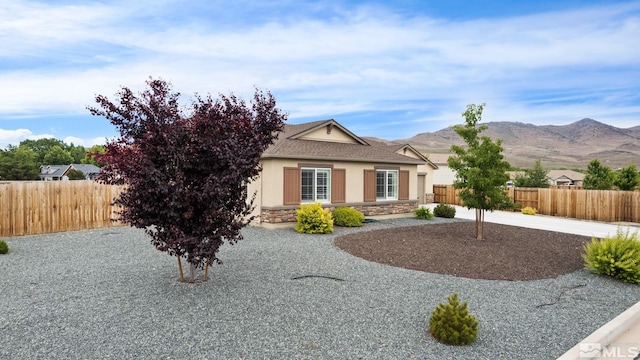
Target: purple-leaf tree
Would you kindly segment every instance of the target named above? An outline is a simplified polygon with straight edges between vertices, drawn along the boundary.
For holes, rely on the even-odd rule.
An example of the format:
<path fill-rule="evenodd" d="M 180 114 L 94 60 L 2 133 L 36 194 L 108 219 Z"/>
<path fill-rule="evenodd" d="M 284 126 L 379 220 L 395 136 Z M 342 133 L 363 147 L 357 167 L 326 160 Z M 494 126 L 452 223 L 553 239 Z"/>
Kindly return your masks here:
<path fill-rule="evenodd" d="M 125 189 L 115 201 L 122 209 L 119 213 L 119 220 L 145 230 L 156 248 L 178 258 L 181 281 L 185 281 L 180 258 L 184 257 L 191 265 L 191 281 L 194 281 L 193 268 L 205 268 L 205 279 L 210 262 L 222 263 L 217 254 L 224 241 L 233 244 L 242 239 L 241 229 L 251 221 L 255 193 L 248 199 L 247 183 L 256 179 L 260 170 L 259 161 L 262 153 L 277 137 L 282 130 L 287 115 L 277 108 L 275 100 L 271 93 L 264 93 L 256 89 L 253 100 L 249 105 L 232 95 L 218 98 L 195 96 L 190 108 L 184 109 L 179 103 L 180 94 L 173 91 L 167 81 L 150 79 L 145 90 L 137 95 L 124 86 L 117 94 L 115 102 L 100 94 L 96 98 L 97 106 L 88 108 L 93 115 L 106 117 L 119 131 L 120 137 L 108 142 L 100 160 L 108 164 L 102 168 L 101 181 L 112 184 L 126 184 Z"/>

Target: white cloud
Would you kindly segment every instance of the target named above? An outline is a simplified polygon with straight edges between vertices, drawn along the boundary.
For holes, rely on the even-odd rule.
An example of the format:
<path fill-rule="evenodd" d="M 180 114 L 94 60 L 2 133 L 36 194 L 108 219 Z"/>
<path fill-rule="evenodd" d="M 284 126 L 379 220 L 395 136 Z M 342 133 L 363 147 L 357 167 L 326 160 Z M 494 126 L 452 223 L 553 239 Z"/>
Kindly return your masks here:
<path fill-rule="evenodd" d="M 0 38 L 4 44 L 0 51 L 0 55 L 5 56 L 35 55 L 42 50 L 83 40 L 91 39 L 99 27 L 95 24 L 101 24 L 108 20 L 115 21 L 117 14 L 116 9 L 99 4 L 85 5 L 55 5 L 32 1 L 13 1 L 4 4 L 0 12 Z"/>
<path fill-rule="evenodd" d="M 28 139 L 32 134 L 30 130 L 26 129 L 8 130 L 0 129 L 0 148 L 5 148 L 8 144 L 17 145 L 22 141 Z"/>
<path fill-rule="evenodd" d="M 87 5 L 53 5 L 27 1 L 15 1 L 0 11 L 0 58 L 38 60 L 36 65 L 0 69 L 0 117 L 23 114 L 86 114 L 95 94 L 112 95 L 123 85 L 139 91 L 149 75 L 172 81 L 176 89 L 188 96 L 194 92 L 215 94 L 233 92 L 247 99 L 253 92 L 253 86 L 271 90 L 293 117 L 334 117 L 353 112 L 403 111 L 415 114 L 413 126 L 445 121 L 458 122 L 465 105 L 472 102 L 486 102 L 488 114 L 495 119 L 526 119 L 544 121 L 569 121 L 586 113 L 626 122 L 639 115 L 637 91 L 640 27 L 640 1 L 513 17 L 472 20 L 451 20 L 430 18 L 423 14 L 408 18 L 380 8 L 333 9 L 332 15 L 322 19 L 302 14 L 296 14 L 250 25 L 223 26 L 205 14 L 183 19 L 178 23 L 162 15 L 177 10 L 175 1 L 155 2 L 148 12 L 138 11 L 151 3 L 111 2 Z M 429 102 L 431 115 L 420 114 L 419 101 Z M 550 103 L 553 97 L 564 97 L 564 102 Z"/>
<path fill-rule="evenodd" d="M 35 140 L 45 138 L 52 138 L 55 136 L 48 134 L 33 134 L 31 130 L 27 129 L 6 130 L 0 128 L 0 148 L 4 149 L 9 145 L 17 146 L 21 142 L 28 139 Z"/>
<path fill-rule="evenodd" d="M 63 143 L 69 144 L 73 144 L 76 146 L 83 146 L 86 148 L 88 148 L 95 145 L 103 145 L 105 144 L 107 139 L 104 137 L 100 137 L 88 139 L 79 138 L 74 136 L 68 136 L 63 139 Z"/>

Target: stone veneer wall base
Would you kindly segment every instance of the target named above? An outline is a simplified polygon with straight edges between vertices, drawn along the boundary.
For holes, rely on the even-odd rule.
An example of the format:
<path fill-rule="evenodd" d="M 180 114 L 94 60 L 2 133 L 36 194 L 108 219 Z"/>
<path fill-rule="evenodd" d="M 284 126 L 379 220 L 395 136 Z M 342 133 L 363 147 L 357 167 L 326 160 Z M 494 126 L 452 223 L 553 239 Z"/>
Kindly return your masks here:
<path fill-rule="evenodd" d="M 418 201 L 397 201 L 399 202 L 379 203 L 361 203 L 349 205 L 350 204 L 327 204 L 322 206 L 332 211 L 337 207 L 344 206 L 348 206 L 359 211 L 365 216 L 373 216 L 399 214 L 413 213 L 418 205 Z M 297 222 L 296 210 L 300 207 L 295 207 L 288 207 L 269 209 L 261 209 L 260 223 L 278 223 Z"/>

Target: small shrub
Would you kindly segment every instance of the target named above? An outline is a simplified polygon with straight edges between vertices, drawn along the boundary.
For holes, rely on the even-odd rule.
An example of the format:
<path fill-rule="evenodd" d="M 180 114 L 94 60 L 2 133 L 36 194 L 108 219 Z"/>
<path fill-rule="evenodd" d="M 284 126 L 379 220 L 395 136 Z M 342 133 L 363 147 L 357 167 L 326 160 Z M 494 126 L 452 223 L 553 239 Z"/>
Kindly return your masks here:
<path fill-rule="evenodd" d="M 415 210 L 415 214 L 418 219 L 429 220 L 433 219 L 434 217 L 433 213 L 432 213 L 430 208 L 422 207 L 420 207 Z"/>
<path fill-rule="evenodd" d="M 4 240 L 0 240 L 0 254 L 7 254 L 9 250 L 8 245 Z"/>
<path fill-rule="evenodd" d="M 615 236 L 607 237 L 600 240 L 593 238 L 590 243 L 585 244 L 583 258 L 585 261 L 585 265 L 592 273 L 599 274 L 608 275 L 626 282 L 640 284 L 640 242 L 637 232 L 630 234 L 619 229 Z"/>
<path fill-rule="evenodd" d="M 527 207 L 522 208 L 521 213 L 527 215 L 535 215 L 537 214 L 537 210 L 535 208 L 527 206 Z"/>
<path fill-rule="evenodd" d="M 439 203 L 434 209 L 434 215 L 438 217 L 447 218 L 454 218 L 455 216 L 456 211 L 455 207 L 445 204 Z"/>
<path fill-rule="evenodd" d="M 361 227 L 365 219 L 364 215 L 358 211 L 349 207 L 343 206 L 337 208 L 332 212 L 333 220 L 334 225 L 338 226 L 349 227 Z"/>
<path fill-rule="evenodd" d="M 315 234 L 325 234 L 333 232 L 333 221 L 331 213 L 328 209 L 324 209 L 320 203 L 317 202 L 312 204 L 301 204 L 300 209 L 296 209 L 297 217 L 297 223 L 294 228 L 298 233 Z"/>
<path fill-rule="evenodd" d="M 467 302 L 460 304 L 456 292 L 448 297 L 448 303 L 440 303 L 433 312 L 430 319 L 429 330 L 432 336 L 437 340 L 443 343 L 451 345 L 464 345 L 472 343 L 476 339 L 478 330 L 478 322 L 475 317 L 469 314 Z"/>

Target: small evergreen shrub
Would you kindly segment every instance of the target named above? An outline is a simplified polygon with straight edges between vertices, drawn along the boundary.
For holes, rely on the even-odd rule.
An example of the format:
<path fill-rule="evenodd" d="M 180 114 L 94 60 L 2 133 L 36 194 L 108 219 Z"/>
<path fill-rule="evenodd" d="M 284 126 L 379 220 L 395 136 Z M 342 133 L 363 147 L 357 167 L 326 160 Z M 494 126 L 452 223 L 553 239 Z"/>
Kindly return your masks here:
<path fill-rule="evenodd" d="M 364 215 L 357 210 L 346 206 L 338 207 L 332 212 L 334 226 L 335 225 L 337 226 L 350 227 L 361 227 L 365 219 Z"/>
<path fill-rule="evenodd" d="M 608 275 L 626 282 L 640 284 L 640 240 L 637 232 L 631 234 L 618 229 L 616 236 L 607 237 L 600 240 L 593 238 L 590 243 L 585 244 L 584 249 L 583 258 L 585 261 L 585 265 L 592 273 L 599 274 Z"/>
<path fill-rule="evenodd" d="M 299 233 L 314 234 L 325 234 L 333 232 L 333 221 L 331 212 L 327 209 L 322 208 L 322 205 L 318 202 L 311 204 L 301 204 L 299 209 L 296 209 L 297 217 L 297 224 L 293 229 Z"/>
<path fill-rule="evenodd" d="M 521 212 L 523 213 L 521 214 L 531 215 L 535 215 L 537 214 L 537 210 L 535 208 L 527 206 L 527 207 L 522 208 Z"/>
<path fill-rule="evenodd" d="M 433 219 L 434 217 L 433 213 L 432 213 L 430 208 L 422 207 L 420 207 L 415 210 L 415 214 L 418 219 L 429 220 Z"/>
<path fill-rule="evenodd" d="M 0 254 L 7 254 L 9 250 L 8 245 L 4 240 L 0 240 Z"/>
<path fill-rule="evenodd" d="M 440 342 L 451 345 L 465 345 L 474 342 L 477 336 L 478 328 L 478 322 L 475 317 L 469 314 L 467 302 L 460 304 L 456 292 L 448 297 L 448 303 L 440 303 L 433 312 L 430 319 L 429 328 L 430 333 L 434 338 Z"/>
<path fill-rule="evenodd" d="M 440 203 L 434 209 L 434 215 L 438 217 L 447 218 L 454 218 L 455 216 L 456 211 L 455 207 L 446 204 Z"/>

